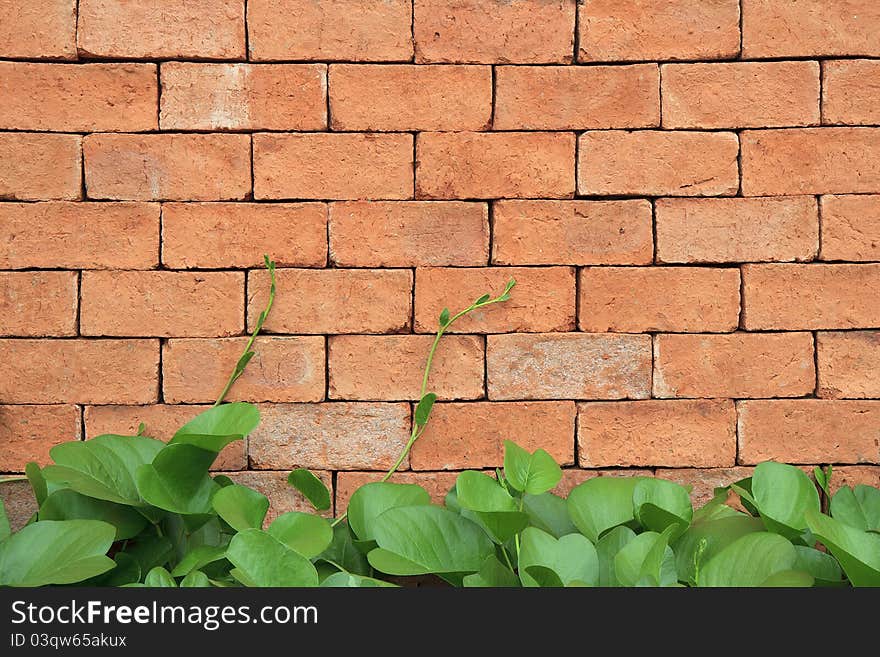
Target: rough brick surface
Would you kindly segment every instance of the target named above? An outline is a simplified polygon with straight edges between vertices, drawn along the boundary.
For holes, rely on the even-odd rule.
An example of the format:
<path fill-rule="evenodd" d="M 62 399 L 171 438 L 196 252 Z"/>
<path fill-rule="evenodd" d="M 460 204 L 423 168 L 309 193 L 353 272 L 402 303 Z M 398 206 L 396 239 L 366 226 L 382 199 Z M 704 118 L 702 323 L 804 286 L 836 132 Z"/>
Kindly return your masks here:
<path fill-rule="evenodd" d="M 872 486 L 876 488 L 880 488 L 880 467 L 872 466 L 843 466 L 835 467 L 830 486 L 832 494 L 838 490 L 843 486 L 848 486 L 853 487 L 860 484 Z"/>
<path fill-rule="evenodd" d="M 29 461 L 35 461 L 42 466 L 50 462 L 49 451 L 56 444 L 67 441 L 80 439 L 82 434 L 80 409 L 73 405 L 10 405 L 0 407 L 0 434 L 3 438 L 3 449 L 0 458 L 0 472 L 21 472 Z"/>
<path fill-rule="evenodd" d="M 290 512 L 295 512 L 315 513 L 314 508 L 309 501 L 291 486 L 287 480 L 289 472 L 285 471 L 277 472 L 265 472 L 246 471 L 227 473 L 231 480 L 237 484 L 247 486 L 256 490 L 266 496 L 270 502 L 270 507 L 263 522 L 265 528 L 279 515 Z M 334 489 L 332 473 L 324 471 L 312 471 L 320 478 L 331 493 L 331 500 L 334 493 Z M 325 511 L 319 515 L 328 515 Z"/>
<path fill-rule="evenodd" d="M 823 62 L 823 86 L 822 109 L 823 122 L 829 124 L 866 125 L 880 125 L 880 62 L 873 60 L 834 60 Z"/>
<path fill-rule="evenodd" d="M 82 172 L 82 154 L 81 137 L 77 135 L 0 132 L 0 200 L 75 200 L 81 198 Z"/>
<path fill-rule="evenodd" d="M 38 509 L 31 485 L 26 481 L 10 481 L 0 486 L 0 499 L 5 507 L 12 531 L 17 531 L 24 527 Z"/>
<path fill-rule="evenodd" d="M 673 469 L 657 468 L 654 473 L 656 477 L 672 481 L 684 486 L 692 486 L 691 499 L 695 509 L 704 505 L 714 498 L 714 490 L 718 487 L 723 487 L 752 475 L 753 468 L 741 467 L 717 468 L 677 468 Z"/>
<path fill-rule="evenodd" d="M 75 272 L 59 271 L 30 271 L 26 272 L 0 272 L 0 336 L 76 336 L 77 313 L 78 277 Z"/>
<path fill-rule="evenodd" d="M 866 261 L 880 261 L 880 195 L 853 195 L 851 196 L 826 196 L 821 199 L 822 226 L 821 224 L 822 240 L 821 256 L 823 260 Z"/>
<path fill-rule="evenodd" d="M 76 42 L 77 0 L 47 0 L 37 3 L 32 0 L 0 0 L 0 58 L 74 59 L 76 55 Z"/>
<path fill-rule="evenodd" d="M 392 483 L 415 484 L 424 488 L 431 496 L 432 501 L 436 504 L 443 504 L 446 495 L 455 485 L 459 472 L 441 471 L 439 472 L 399 472 L 394 474 L 390 480 Z M 382 477 L 374 472 L 340 472 L 337 477 L 335 493 L 336 493 L 335 502 L 338 515 L 344 513 L 354 491 L 365 484 L 378 481 Z"/>
<path fill-rule="evenodd" d="M 836 398 L 880 398 L 880 379 L 877 375 L 880 370 L 880 331 L 848 331 L 846 332 L 818 332 L 817 337 L 818 393 L 819 397 Z"/>

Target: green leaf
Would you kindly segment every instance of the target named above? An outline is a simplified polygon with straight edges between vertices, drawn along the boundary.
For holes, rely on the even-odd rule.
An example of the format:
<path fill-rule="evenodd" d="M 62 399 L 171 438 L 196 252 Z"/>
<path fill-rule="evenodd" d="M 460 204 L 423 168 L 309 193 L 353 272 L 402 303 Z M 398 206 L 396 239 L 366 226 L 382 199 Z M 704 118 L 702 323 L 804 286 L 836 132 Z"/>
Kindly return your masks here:
<path fill-rule="evenodd" d="M 321 582 L 320 587 L 337 588 L 368 588 L 397 587 L 394 584 L 373 578 L 358 575 L 345 572 L 338 572 L 329 576 Z"/>
<path fill-rule="evenodd" d="M 188 444 L 169 444 L 158 453 L 151 464 L 143 465 L 137 470 L 137 488 L 144 500 L 157 507 L 174 513 L 187 514 L 207 514 L 212 512 L 211 500 L 213 495 L 220 488 L 207 473 L 217 454 Z"/>
<path fill-rule="evenodd" d="M 479 306 L 490 300 L 491 296 L 490 294 L 485 294 L 476 299 L 475 302 L 471 305 L 475 306 Z"/>
<path fill-rule="evenodd" d="M 798 540 L 807 527 L 805 513 L 810 510 L 820 511 L 820 501 L 817 489 L 806 473 L 794 466 L 769 461 L 761 463 L 756 467 L 752 477 L 752 492 L 755 505 L 768 530 L 782 535 L 792 540 Z"/>
<path fill-rule="evenodd" d="M 138 563 L 135 559 L 125 552 L 121 552 L 115 555 L 114 559 L 116 566 L 111 570 L 99 577 L 99 581 L 95 585 L 110 587 L 117 587 L 139 582 L 142 574 Z"/>
<path fill-rule="evenodd" d="M 830 511 L 833 518 L 860 530 L 880 532 L 880 490 L 866 485 L 857 485 L 854 489 L 847 486 L 841 487 L 831 500 Z"/>
<path fill-rule="evenodd" d="M 226 546 L 201 545 L 192 549 L 184 556 L 173 570 L 171 574 L 175 577 L 180 577 L 185 576 L 196 569 L 200 569 L 207 565 L 223 559 L 226 552 Z"/>
<path fill-rule="evenodd" d="M 797 559 L 795 548 L 790 541 L 780 535 L 767 532 L 754 532 L 742 536 L 725 547 L 707 562 L 699 578 L 699 587 L 754 587 L 761 586 L 772 576 L 778 573 L 794 569 Z"/>
<path fill-rule="evenodd" d="M 569 515 L 578 530 L 595 543 L 604 532 L 612 528 L 634 520 L 633 493 L 636 486 L 643 477 L 596 477 L 579 485 L 572 490 L 567 500 Z"/>
<path fill-rule="evenodd" d="M 331 505 L 331 497 L 328 489 L 322 480 L 310 471 L 306 469 L 298 469 L 291 472 L 288 476 L 288 483 L 305 497 L 306 497 L 316 510 L 321 511 L 330 509 Z"/>
<path fill-rule="evenodd" d="M 614 560 L 617 554 L 629 543 L 636 538 L 635 532 L 627 526 L 618 526 L 607 533 L 600 539 L 596 545 L 599 573 L 599 587 L 618 587 L 622 585 L 614 573 Z"/>
<path fill-rule="evenodd" d="M 636 536 L 620 549 L 614 557 L 614 575 L 625 588 L 639 585 L 662 586 L 670 586 L 677 583 L 677 575 L 675 569 L 675 558 L 672 550 L 667 544 L 672 527 L 661 533 L 648 531 Z"/>
<path fill-rule="evenodd" d="M 398 507 L 430 504 L 430 496 L 422 487 L 412 484 L 400 484 L 384 482 L 375 482 L 366 484 L 355 491 L 349 502 L 348 509 L 348 521 L 354 534 L 361 540 L 372 540 L 374 536 L 373 526 L 377 518 L 387 510 Z"/>
<path fill-rule="evenodd" d="M 152 568 L 166 564 L 173 554 L 175 550 L 167 537 L 149 536 L 139 537 L 126 546 L 125 553 L 138 562 L 140 573 L 148 573 Z"/>
<path fill-rule="evenodd" d="M 106 522 L 114 526 L 116 530 L 115 540 L 123 540 L 135 537 L 148 525 L 147 519 L 132 507 L 86 496 L 71 489 L 59 489 L 49 495 L 39 509 L 39 520 L 98 520 Z"/>
<path fill-rule="evenodd" d="M 198 570 L 193 570 L 181 581 L 180 586 L 182 588 L 208 588 L 212 586 L 210 579 L 202 572 Z"/>
<path fill-rule="evenodd" d="M 371 575 L 371 569 L 365 555 L 355 546 L 348 523 L 344 522 L 333 527 L 333 538 L 331 544 L 319 555 L 318 560 L 328 563 L 339 569 L 352 574 L 365 575 Z"/>
<path fill-rule="evenodd" d="M 505 287 L 504 294 L 509 293 L 517 283 L 515 279 L 511 278 L 507 283 Z"/>
<path fill-rule="evenodd" d="M 843 585 L 843 573 L 837 561 L 833 556 L 810 547 L 794 545 L 797 557 L 794 567 L 797 571 L 806 572 L 814 578 L 817 585 L 828 586 Z"/>
<path fill-rule="evenodd" d="M 830 464 L 824 469 L 819 466 L 815 466 L 813 470 L 815 480 L 824 493 L 826 497 L 831 497 L 830 486 L 833 470 L 833 466 Z"/>
<path fill-rule="evenodd" d="M 2 499 L 0 499 L 0 543 L 11 534 L 11 526 L 7 514 L 5 510 L 5 506 Z"/>
<path fill-rule="evenodd" d="M 422 426 L 426 425 L 430 416 L 432 409 L 437 398 L 437 395 L 433 393 L 426 393 L 418 403 L 415 410 L 414 418 L 417 425 Z"/>
<path fill-rule="evenodd" d="M 693 523 L 672 546 L 676 557 L 676 568 L 679 580 L 694 585 L 698 585 L 700 572 L 707 561 L 742 536 L 764 530 L 764 525 L 760 519 L 740 514 L 741 515 L 718 517 Z"/>
<path fill-rule="evenodd" d="M 450 312 L 448 308 L 443 308 L 440 314 L 439 319 L 439 323 L 440 327 L 444 327 L 448 326 L 450 318 Z"/>
<path fill-rule="evenodd" d="M 46 480 L 38 464 L 34 462 L 28 462 L 25 467 L 25 471 L 27 478 L 31 485 L 36 500 L 38 505 L 42 505 L 45 501 L 48 495 L 48 489 Z"/>
<path fill-rule="evenodd" d="M 466 575 L 463 579 L 463 586 L 467 588 L 489 588 L 494 587 L 515 588 L 520 586 L 520 582 L 516 575 L 494 555 L 490 555 L 484 562 L 477 573 Z"/>
<path fill-rule="evenodd" d="M 244 529 L 261 528 L 269 507 L 269 501 L 266 496 L 248 487 L 239 485 L 234 485 L 218 489 L 212 499 L 212 506 L 219 516 L 236 531 L 243 531 Z"/>
<path fill-rule="evenodd" d="M 853 586 L 865 586 L 876 587 L 880 586 L 880 535 L 862 531 L 815 511 L 808 511 L 806 515 L 808 526 L 818 540 L 822 542 L 837 560 Z"/>
<path fill-rule="evenodd" d="M 268 533 L 287 546 L 307 558 L 316 557 L 325 551 L 330 545 L 333 539 L 333 530 L 327 520 L 319 516 L 298 512 L 288 512 L 277 517 L 268 528 Z"/>
<path fill-rule="evenodd" d="M 318 585 L 317 571 L 310 561 L 268 533 L 257 529 L 247 529 L 235 535 L 230 542 L 227 551 L 227 559 L 232 562 L 244 581 L 249 585 L 261 587 L 313 587 Z"/>
<path fill-rule="evenodd" d="M 646 529 L 659 533 L 670 527 L 674 527 L 671 536 L 672 541 L 687 529 L 693 517 L 693 510 L 688 490 L 681 485 L 661 479 L 645 478 L 637 483 L 633 491 L 633 503 L 635 519 Z"/>
<path fill-rule="evenodd" d="M 531 524 L 558 538 L 578 531 L 569 517 L 566 500 L 552 493 L 544 493 L 540 495 L 534 495 L 524 494 L 523 499 L 523 508 L 526 513 Z"/>
<path fill-rule="evenodd" d="M 532 567 L 537 566 L 547 568 L 558 576 L 559 581 L 566 586 L 575 581 L 582 582 L 589 586 L 598 586 L 599 576 L 598 555 L 596 549 L 590 541 L 581 534 L 571 534 L 558 539 L 534 527 L 528 527 L 521 534 L 518 566 L 523 586 L 530 587 L 540 586 L 540 582 L 532 575 Z"/>
<path fill-rule="evenodd" d="M 801 587 L 806 588 L 814 586 L 814 578 L 809 573 L 796 570 L 789 570 L 785 571 L 780 571 L 767 578 L 764 582 L 759 585 L 762 587 L 776 587 L 788 588 Z"/>
<path fill-rule="evenodd" d="M 479 512 L 517 512 L 517 503 L 513 498 L 500 484 L 496 479 L 481 472 L 473 471 L 463 471 L 456 479 L 456 492 L 459 505 L 463 508 Z"/>
<path fill-rule="evenodd" d="M 492 540 L 500 545 L 511 539 L 529 525 L 529 519 L 527 514 L 518 511 L 496 512 L 477 512 L 466 509 L 461 509 L 460 514 L 464 517 L 482 527 L 488 534 Z"/>
<path fill-rule="evenodd" d="M 177 583 L 168 571 L 162 567 L 155 567 L 149 571 L 144 581 L 144 585 L 147 587 L 160 588 L 177 588 Z"/>
<path fill-rule="evenodd" d="M 543 449 L 538 449 L 532 454 L 511 441 L 505 440 L 504 470 L 506 479 L 514 489 L 533 495 L 539 495 L 552 489 L 560 482 L 562 475 L 562 471 L 551 455 Z"/>
<path fill-rule="evenodd" d="M 235 402 L 212 407 L 196 416 L 177 431 L 171 441 L 172 444 L 186 442 L 207 450 L 218 452 L 227 444 L 226 439 L 239 439 L 251 433 L 259 424 L 260 416 L 258 408 L 253 404 L 242 402 Z M 197 442 L 190 442 L 190 436 L 200 436 Z M 207 438 L 213 436 L 213 441 Z"/>

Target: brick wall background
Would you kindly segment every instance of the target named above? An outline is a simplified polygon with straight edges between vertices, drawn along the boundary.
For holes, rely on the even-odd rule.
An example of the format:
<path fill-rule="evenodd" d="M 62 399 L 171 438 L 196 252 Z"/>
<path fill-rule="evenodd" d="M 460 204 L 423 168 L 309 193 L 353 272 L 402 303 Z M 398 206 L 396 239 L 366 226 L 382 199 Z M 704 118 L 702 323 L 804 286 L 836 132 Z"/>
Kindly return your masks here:
<path fill-rule="evenodd" d="M 216 397 L 266 297 L 265 251 L 279 261 L 279 298 L 251 366 L 229 398 L 259 402 L 265 419 L 247 444 L 223 455 L 221 468 L 268 492 L 283 511 L 301 504 L 284 484 L 284 471 L 297 465 L 321 470 L 342 506 L 354 487 L 390 465 L 404 442 L 431 333 L 442 307 L 459 308 L 516 276 L 514 299 L 463 321 L 441 347 L 431 387 L 443 400 L 401 476 L 441 493 L 460 469 L 498 465 L 504 437 L 546 448 L 567 467 L 565 487 L 601 470 L 652 472 L 693 484 L 698 497 L 768 458 L 803 464 L 834 462 L 839 482 L 880 482 L 880 3 L 870 0 L 82 0 L 0 0 L 0 472 L 17 472 L 62 440 L 135 430 L 141 420 L 160 439 Z M 1 492 L 24 514 L 25 487 L 5 485 Z"/>

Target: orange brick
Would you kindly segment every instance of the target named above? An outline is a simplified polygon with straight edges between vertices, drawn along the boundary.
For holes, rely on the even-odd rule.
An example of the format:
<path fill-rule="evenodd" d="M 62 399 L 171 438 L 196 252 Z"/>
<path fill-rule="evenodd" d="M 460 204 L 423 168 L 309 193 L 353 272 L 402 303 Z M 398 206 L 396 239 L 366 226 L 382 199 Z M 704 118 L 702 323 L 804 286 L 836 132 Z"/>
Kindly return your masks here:
<path fill-rule="evenodd" d="M 738 55 L 740 45 L 739 0 L 647 0 L 591 0 L 579 4 L 579 61 L 665 60 L 730 58 Z"/>
<path fill-rule="evenodd" d="M 0 200 L 80 199 L 81 195 L 82 179 L 82 138 L 78 135 L 19 133 L 0 133 Z"/>
<path fill-rule="evenodd" d="M 547 450 L 560 465 L 574 463 L 574 430 L 576 410 L 574 401 L 554 402 L 495 402 L 439 403 L 434 407 L 429 424 L 411 452 L 410 461 L 413 470 L 442 470 L 470 468 L 500 467 L 503 462 L 504 440 L 511 440 L 530 451 L 540 448 Z"/>
<path fill-rule="evenodd" d="M 822 115 L 824 123 L 854 125 L 873 125 L 880 124 L 880 62 L 873 60 L 840 60 L 823 62 L 823 78 Z"/>
<path fill-rule="evenodd" d="M 650 396 L 651 378 L 651 336 L 632 335 L 562 334 L 549 333 L 537 335 L 519 334 L 493 335 L 487 337 L 487 369 L 489 398 L 502 400 L 533 399 L 600 399 L 645 398 Z"/>
<path fill-rule="evenodd" d="M 740 398 L 763 397 L 794 397 L 812 394 L 815 386 L 815 372 L 812 335 L 808 333 L 735 333 L 728 335 L 657 335 L 654 344 L 654 396 L 662 398 L 679 397 L 732 397 Z"/>
<path fill-rule="evenodd" d="M 408 332 L 411 324 L 412 292 L 412 272 L 408 270 L 335 270 L 279 269 L 277 273 L 278 289 L 285 291 L 277 297 L 264 329 L 271 332 L 314 334 L 357 333 L 393 333 Z M 252 329 L 258 315 L 265 306 L 269 287 L 265 271 L 258 270 L 249 272 L 248 326 Z"/>
<path fill-rule="evenodd" d="M 77 272 L 48 271 L 44 272 L 33 271 L 29 272 L 0 272 L 0 335 L 15 336 L 68 336 L 77 335 L 78 277 Z"/>
<path fill-rule="evenodd" d="M 488 206 L 482 203 L 405 201 L 401 202 L 348 202 L 331 204 L 329 233 L 331 262 L 343 267 L 478 266 L 488 262 L 489 238 Z"/>
<path fill-rule="evenodd" d="M 817 332 L 818 393 L 820 397 L 836 398 L 880 398 L 880 377 L 876 376 L 880 369 L 880 331 L 850 331 L 846 332 Z"/>
<path fill-rule="evenodd" d="M 81 286 L 81 334 L 96 336 L 140 336 L 179 337 L 220 336 L 239 334 L 243 328 L 244 304 L 244 274 L 239 272 L 205 272 L 199 273 L 181 272 L 83 271 Z"/>
<path fill-rule="evenodd" d="M 270 402 L 323 401 L 325 388 L 325 357 L 324 338 L 320 336 L 298 337 L 258 337 L 252 348 L 255 354 L 244 373 L 235 383 L 226 396 L 227 401 Z M 222 390 L 233 367 L 244 350 L 248 337 L 219 339 L 170 339 L 163 345 L 163 390 L 165 402 L 173 403 L 213 402 Z"/>
<path fill-rule="evenodd" d="M 696 196 L 735 195 L 738 189 L 739 179 L 737 158 L 739 150 L 737 136 L 733 133 L 716 132 L 616 131 L 599 131 L 582 133 L 578 145 L 578 193 L 585 195 L 643 195 Z"/>
<path fill-rule="evenodd" d="M 141 0 L 137 2 L 126 0 L 79 0 L 78 47 L 82 54 L 100 57 L 125 58 L 176 58 L 225 59 L 245 57 L 245 0 L 216 0 L 209 3 L 174 0 Z"/>
<path fill-rule="evenodd" d="M 681 485 L 691 487 L 691 499 L 695 509 L 700 508 L 714 498 L 714 488 L 727 486 L 752 475 L 753 469 L 748 467 L 731 467 L 729 468 L 712 468 L 700 469 L 682 468 L 668 469 L 658 468 L 655 472 L 656 477 L 675 482 Z"/>
<path fill-rule="evenodd" d="M 816 258 L 819 246 L 818 205 L 814 197 L 798 197 L 682 199 L 658 199 L 655 204 L 657 255 L 658 262 L 679 263 L 717 262 L 722 263 L 773 261 L 806 261 Z"/>
<path fill-rule="evenodd" d="M 38 4 L 31 0 L 0 0 L 0 58 L 27 58 L 76 59 L 76 0 L 46 0 Z"/>
<path fill-rule="evenodd" d="M 620 264 L 650 264 L 653 259 L 652 215 L 650 203 L 644 200 L 598 202 L 589 201 L 512 200 L 495 202 L 493 210 L 493 264 L 534 265 L 564 264 L 575 265 Z"/>
<path fill-rule="evenodd" d="M 880 195 L 855 195 L 851 196 L 824 196 L 821 200 L 821 229 L 822 235 L 821 258 L 825 260 L 870 261 L 880 260 Z"/>
<path fill-rule="evenodd" d="M 162 211 L 162 263 L 171 268 L 242 268 L 263 266 L 263 253 L 276 261 L 279 266 L 323 267 L 327 260 L 327 209 L 324 204 L 314 203 L 291 204 L 221 203 L 166 203 Z"/>
<path fill-rule="evenodd" d="M 864 466 L 842 466 L 834 468 L 830 485 L 833 494 L 843 486 L 848 486 L 853 487 L 860 484 L 872 486 L 876 488 L 880 488 L 880 467 Z"/>
<path fill-rule="evenodd" d="M 81 421 L 79 407 L 71 405 L 12 405 L 0 407 L 0 439 L 3 449 L 0 458 L 0 472 L 22 472 L 28 462 L 34 461 L 42 465 L 50 463 L 49 450 L 54 446 L 62 442 L 81 439 Z"/>
<path fill-rule="evenodd" d="M 0 127 L 8 129 L 80 132 L 103 131 L 108 132 L 156 129 L 157 69 L 154 64 L 64 64 L 9 62 L 0 62 Z"/>
<path fill-rule="evenodd" d="M 158 204 L 122 203 L 85 203 L 47 202 L 43 203 L 0 203 L 0 268 L 9 269 L 32 268 L 109 269 L 143 269 L 156 267 L 158 263 L 160 209 Z"/>
<path fill-rule="evenodd" d="M 405 65 L 363 65 L 335 64 L 330 66 L 329 87 L 332 126 L 334 130 L 366 130 L 389 131 L 426 130 L 480 130 L 488 128 L 492 113 L 492 75 L 490 67 L 445 65 L 429 66 Z"/>
<path fill-rule="evenodd" d="M 818 62 L 733 62 L 729 63 L 686 64 L 663 65 L 662 75 L 663 126 L 670 128 L 733 128 L 816 125 L 820 122 L 820 73 Z"/>
<path fill-rule="evenodd" d="M 443 505 L 446 495 L 456 484 L 458 472 L 443 471 L 439 472 L 396 472 L 389 481 L 393 483 L 412 484 L 421 486 L 430 494 L 433 503 Z M 379 481 L 382 475 L 375 472 L 341 472 L 337 474 L 335 503 L 338 515 L 345 512 L 348 506 L 351 496 L 357 489 L 366 484 Z"/>
<path fill-rule="evenodd" d="M 331 0 L 248 0 L 249 55 L 254 60 L 405 61 L 411 59 L 413 52 L 411 28 L 412 18 L 411 0 L 348 0 L 342 3 Z"/>
<path fill-rule="evenodd" d="M 768 264 L 764 265 L 744 265 L 743 270 L 743 327 L 748 330 L 797 330 L 871 328 L 880 327 L 880 306 L 868 291 L 880 289 L 880 264 L 829 264 L 803 265 Z"/>
<path fill-rule="evenodd" d="M 474 133 L 462 132 L 458 133 L 424 133 L 419 135 L 417 141 L 416 193 L 418 198 L 519 198 L 540 197 L 563 198 L 573 196 L 575 183 L 575 142 L 573 134 L 541 132 Z"/>
<path fill-rule="evenodd" d="M 158 389 L 159 345 L 158 340 L 88 340 L 84 339 L 64 340 L 8 339 L 0 341 L 0 351 L 7 361 L 0 383 L 0 403 L 24 404 L 83 403 L 106 404 L 119 403 L 128 404 L 151 403 L 156 401 Z"/>
<path fill-rule="evenodd" d="M 660 465 L 678 467 L 718 467 L 734 465 L 736 455 L 736 414 L 733 400 L 651 400 L 631 402 L 604 402 L 580 404 L 578 416 L 578 461 L 581 467 L 614 466 L 641 466 Z"/>
<path fill-rule="evenodd" d="M 804 399 L 800 400 L 758 400 L 737 402 L 738 420 L 739 460 L 744 464 L 756 464 L 768 459 L 791 463 L 880 463 L 880 448 L 877 437 L 880 426 L 880 401 L 856 401 Z"/>
<path fill-rule="evenodd" d="M 681 267 L 592 267 L 581 270 L 580 287 L 579 325 L 581 330 L 599 332 L 609 331 L 626 332 L 668 331 L 679 332 L 722 332 L 735 330 L 739 322 L 740 302 L 740 277 L 738 269 Z"/>
<path fill-rule="evenodd" d="M 412 198 L 413 184 L 413 136 L 408 134 L 325 133 L 321 134 L 254 134 L 254 192 L 257 199 L 285 198 L 348 199 L 401 199 Z"/>
<path fill-rule="evenodd" d="M 31 486 L 27 481 L 9 481 L 0 485 L 0 499 L 3 503 L 13 532 L 18 531 L 27 524 L 38 509 Z"/>
<path fill-rule="evenodd" d="M 880 128 L 807 128 L 801 129 L 748 131 L 742 133 L 742 189 L 745 196 L 765 196 L 799 194 L 836 194 L 880 192 Z"/>
<path fill-rule="evenodd" d="M 451 332 L 478 333 L 567 331 L 574 329 L 575 309 L 575 289 L 574 270 L 565 267 L 532 268 L 504 267 L 484 268 L 426 268 L 416 270 L 415 301 L 415 332 L 436 332 L 440 313 L 445 306 L 454 314 L 486 293 L 497 297 L 511 278 L 518 282 L 508 301 L 492 305 L 475 311 L 457 321 L 451 328 Z"/>
<path fill-rule="evenodd" d="M 287 479 L 289 472 L 269 472 L 244 471 L 227 473 L 235 484 L 246 486 L 258 491 L 269 499 L 270 505 L 264 520 L 264 527 L 268 526 L 276 518 L 282 514 L 295 511 L 297 512 L 314 513 L 314 508 L 309 501 L 288 483 Z M 333 473 L 325 471 L 313 471 L 323 482 L 330 492 L 332 497 L 334 488 L 333 481 Z M 322 512 L 318 515 L 328 516 L 330 512 Z"/>
<path fill-rule="evenodd" d="M 414 0 L 413 34 L 414 35 L 416 62 L 538 63 L 571 63 L 574 46 L 575 0 L 521 0 L 514 2 L 503 0 Z"/>

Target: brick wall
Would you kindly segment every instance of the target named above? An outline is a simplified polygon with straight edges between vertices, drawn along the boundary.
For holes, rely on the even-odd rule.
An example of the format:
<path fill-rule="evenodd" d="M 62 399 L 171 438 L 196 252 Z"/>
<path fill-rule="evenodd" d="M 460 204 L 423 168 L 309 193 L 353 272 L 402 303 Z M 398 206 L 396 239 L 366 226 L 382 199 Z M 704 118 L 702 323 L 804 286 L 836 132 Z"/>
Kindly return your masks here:
<path fill-rule="evenodd" d="M 604 468 L 657 473 L 694 484 L 699 495 L 768 458 L 803 464 L 834 462 L 845 481 L 880 482 L 880 10 L 876 0 L 224 0 L 0 0 L 0 472 L 17 472 L 59 441 L 134 430 L 141 421 L 160 438 L 216 397 L 266 297 L 265 251 L 278 260 L 280 294 L 254 361 L 230 397 L 260 403 L 265 420 L 247 444 L 225 454 L 219 467 L 270 493 L 283 509 L 299 505 L 278 472 L 300 465 L 322 471 L 342 506 L 354 486 L 391 464 L 405 440 L 422 363 L 441 307 L 460 307 L 515 276 L 514 299 L 463 321 L 441 347 L 432 384 L 443 400 L 401 476 L 441 492 L 459 469 L 498 465 L 504 437 L 545 448 L 568 467 L 565 487 Z M 4 496 L 22 500 L 20 487 L 5 487 Z"/>

